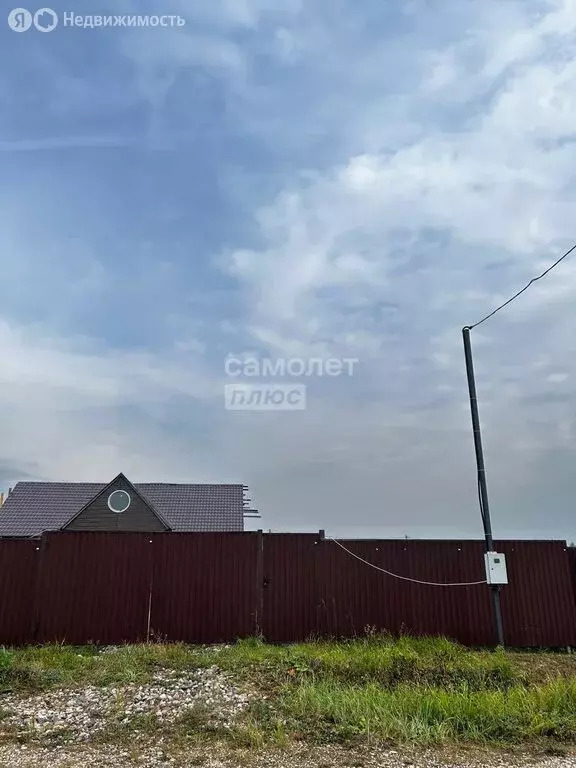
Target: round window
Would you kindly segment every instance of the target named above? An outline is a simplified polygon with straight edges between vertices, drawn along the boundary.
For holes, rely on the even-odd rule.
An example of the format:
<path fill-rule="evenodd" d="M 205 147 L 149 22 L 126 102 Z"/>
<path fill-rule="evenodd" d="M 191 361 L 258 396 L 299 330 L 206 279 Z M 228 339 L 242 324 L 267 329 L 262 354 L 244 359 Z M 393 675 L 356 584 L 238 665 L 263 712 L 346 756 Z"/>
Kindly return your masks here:
<path fill-rule="evenodd" d="M 108 498 L 108 506 L 110 510 L 118 514 L 125 512 L 129 508 L 131 501 L 130 495 L 125 490 L 114 490 Z"/>

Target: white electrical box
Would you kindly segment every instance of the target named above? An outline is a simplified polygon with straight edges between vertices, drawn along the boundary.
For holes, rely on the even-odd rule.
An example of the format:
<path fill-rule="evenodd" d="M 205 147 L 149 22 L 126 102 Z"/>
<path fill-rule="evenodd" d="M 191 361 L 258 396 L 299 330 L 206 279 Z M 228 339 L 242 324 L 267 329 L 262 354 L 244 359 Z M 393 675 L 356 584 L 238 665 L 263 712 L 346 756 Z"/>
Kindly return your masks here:
<path fill-rule="evenodd" d="M 504 585 L 508 584 L 505 555 L 501 553 L 491 551 L 485 553 L 485 560 L 486 578 L 489 585 Z"/>

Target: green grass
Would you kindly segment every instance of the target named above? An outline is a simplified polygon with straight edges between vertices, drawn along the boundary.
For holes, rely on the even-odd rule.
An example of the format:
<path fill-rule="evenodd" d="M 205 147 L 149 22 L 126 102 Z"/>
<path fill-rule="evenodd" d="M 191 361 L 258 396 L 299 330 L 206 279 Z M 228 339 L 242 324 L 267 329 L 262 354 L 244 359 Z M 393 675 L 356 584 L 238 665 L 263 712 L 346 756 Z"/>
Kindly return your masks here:
<path fill-rule="evenodd" d="M 72 687 L 80 685 L 93 685 L 98 686 L 116 684 L 141 683 L 149 681 L 155 671 L 162 668 L 187 669 L 209 665 L 208 657 L 183 644 L 169 644 L 129 645 L 123 646 L 115 653 L 99 653 L 95 647 L 77 647 L 52 644 L 13 651 L 0 651 L 0 693 L 15 691 L 39 691 L 54 687 Z"/>
<path fill-rule="evenodd" d="M 323 741 L 363 737 L 394 742 L 426 745 L 458 741 L 488 744 L 515 744 L 545 740 L 572 741 L 576 740 L 576 681 L 556 681 L 539 688 L 516 686 L 505 691 L 497 690 L 472 691 L 464 687 L 460 690 L 444 690 L 439 688 L 403 685 L 393 690 L 384 689 L 373 682 L 363 685 L 344 685 L 330 680 L 312 683 L 304 683 L 283 693 L 281 705 L 287 717 L 292 719 L 294 727 L 310 738 Z"/>
<path fill-rule="evenodd" d="M 95 647 L 46 646 L 0 651 L 0 692 L 29 693 L 55 687 L 147 683 L 158 669 L 188 670 L 216 664 L 256 693 L 256 701 L 235 727 L 224 732 L 205 728 L 201 711 L 191 712 L 166 732 L 166 737 L 186 745 L 216 739 L 239 746 L 281 746 L 296 738 L 317 742 L 369 740 L 427 745 L 443 743 L 473 743 L 496 745 L 576 743 L 576 657 L 549 654 L 473 651 L 441 638 L 418 638 L 371 635 L 344 642 L 319 641 L 282 646 L 269 645 L 257 639 L 243 640 L 216 653 L 187 645 L 155 643 L 121 647 L 114 653 L 101 654 Z M 136 729 L 152 737 L 162 728 L 152 719 L 128 725 L 111 723 L 106 739 L 128 742 Z"/>
<path fill-rule="evenodd" d="M 269 645 L 256 641 L 243 641 L 217 655 L 219 665 L 251 678 L 258 677 L 264 682 L 282 684 L 287 678 L 321 680 L 327 678 L 350 684 L 376 682 L 387 689 L 405 683 L 451 688 L 465 684 L 475 690 L 507 688 L 524 680 L 524 673 L 515 668 L 505 651 L 489 652 L 471 652 L 465 648 L 442 638 L 401 638 L 397 641 L 387 637 L 379 637 L 340 642 L 311 642 L 282 647 Z"/>

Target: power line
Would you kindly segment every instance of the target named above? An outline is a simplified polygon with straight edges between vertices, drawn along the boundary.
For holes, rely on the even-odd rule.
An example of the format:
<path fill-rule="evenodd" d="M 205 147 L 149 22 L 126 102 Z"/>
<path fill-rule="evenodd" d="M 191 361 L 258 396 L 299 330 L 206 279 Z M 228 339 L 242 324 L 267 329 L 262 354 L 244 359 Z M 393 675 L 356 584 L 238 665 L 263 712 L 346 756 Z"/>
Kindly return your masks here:
<path fill-rule="evenodd" d="M 398 575 L 378 566 L 374 565 L 348 549 L 336 539 L 329 537 L 331 541 L 332 541 L 342 548 L 345 552 L 367 565 L 392 577 L 402 580 L 414 583 L 426 585 L 443 587 L 470 586 L 478 585 L 487 583 L 486 580 L 470 582 L 446 583 L 440 583 L 424 581 Z"/>
<path fill-rule="evenodd" d="M 575 244 L 540 275 L 531 279 L 524 287 L 505 302 L 499 306 L 475 324 L 466 327 L 473 329 L 490 318 L 517 298 L 528 289 L 531 285 L 544 277 L 562 261 L 576 249 L 576 244 Z"/>

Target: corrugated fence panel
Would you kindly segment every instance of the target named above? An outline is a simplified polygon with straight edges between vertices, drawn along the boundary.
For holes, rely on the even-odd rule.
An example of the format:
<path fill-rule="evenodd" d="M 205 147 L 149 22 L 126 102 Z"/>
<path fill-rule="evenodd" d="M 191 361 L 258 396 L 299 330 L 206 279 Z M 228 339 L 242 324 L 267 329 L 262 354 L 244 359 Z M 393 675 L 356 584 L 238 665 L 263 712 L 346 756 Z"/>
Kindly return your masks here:
<path fill-rule="evenodd" d="M 0 644 L 11 645 L 20 645 L 32 642 L 34 597 L 36 588 L 38 566 L 40 558 L 39 545 L 38 541 L 0 539 Z"/>
<path fill-rule="evenodd" d="M 567 554 L 569 566 L 573 587 L 575 602 L 576 605 L 576 547 L 567 547 Z"/>
<path fill-rule="evenodd" d="M 489 587 L 485 584 L 473 586 L 433 586 L 394 578 L 358 560 L 333 541 L 309 534 L 213 533 L 172 534 L 61 532 L 44 535 L 42 543 L 23 540 L 0 540 L 0 643 L 17 645 L 29 642 L 109 643 L 134 642 L 150 636 L 196 643 L 226 642 L 261 631 L 270 642 L 293 642 L 316 636 L 351 636 L 363 634 L 368 627 L 389 632 L 448 636 L 468 645 L 494 645 L 495 635 Z M 576 646 L 576 551 L 557 541 L 500 541 L 494 545 L 506 554 L 510 584 L 502 588 L 502 609 L 506 644 L 512 647 L 547 647 Z M 483 541 L 341 540 L 341 544 L 366 562 L 417 581 L 466 582 L 484 580 Z"/>
<path fill-rule="evenodd" d="M 258 563 L 258 551 L 259 537 L 257 533 L 189 533 L 175 534 L 168 533 L 154 535 L 153 596 L 151 618 L 151 630 L 161 638 L 192 643 L 214 643 L 230 641 L 255 634 L 259 604 Z"/>
<path fill-rule="evenodd" d="M 444 635 L 469 645 L 492 645 L 496 641 L 490 595 L 487 585 L 442 587 L 408 582 L 396 579 L 368 566 L 345 552 L 334 542 L 327 540 L 320 549 L 321 565 L 318 570 L 319 601 L 326 608 L 321 629 L 322 634 L 351 636 L 370 626 L 395 633 L 404 632 L 415 634 Z M 564 542 L 501 541 L 494 543 L 498 550 L 506 554 L 509 584 L 502 588 L 502 610 L 506 644 L 519 647 L 540 646 L 558 647 L 576 644 L 576 613 L 574 609 L 574 580 L 570 575 L 569 557 Z M 485 578 L 483 560 L 484 546 L 482 542 L 466 541 L 355 541 L 340 541 L 349 550 L 370 563 L 400 575 L 419 580 L 446 583 L 480 581 Z"/>
<path fill-rule="evenodd" d="M 420 580 L 451 584 L 472 583 L 467 586 L 448 586 L 414 585 L 413 598 L 417 620 L 415 631 L 419 634 L 429 634 L 428 626 L 432 628 L 434 634 L 448 636 L 468 645 L 482 645 L 495 643 L 496 639 L 489 592 L 485 584 L 473 584 L 485 580 L 484 559 L 484 548 L 482 542 L 466 541 L 433 541 L 427 542 L 412 542 L 412 571 Z"/>
<path fill-rule="evenodd" d="M 395 578 L 373 568 L 344 551 L 337 543 L 327 540 L 321 544 L 319 575 L 320 600 L 325 609 L 321 633 L 338 636 L 350 636 L 363 633 L 366 627 L 395 634 L 402 633 L 444 635 L 468 644 L 492 643 L 493 637 L 488 590 L 485 585 L 444 587 L 419 584 Z M 407 578 L 444 583 L 479 581 L 484 578 L 482 546 L 479 542 L 341 540 L 341 544 L 356 555 L 371 564 Z"/>
<path fill-rule="evenodd" d="M 63 532 L 44 535 L 41 546 L 41 563 L 36 604 L 37 638 L 38 642 L 59 641 L 75 644 L 97 643 L 111 644 L 144 640 L 147 635 L 152 555 L 152 535 L 139 533 L 119 533 Z"/>
<path fill-rule="evenodd" d="M 323 545 L 318 540 L 318 536 L 307 534 L 265 534 L 264 539 L 264 565 L 263 569 L 264 587 L 263 634 L 269 642 L 303 641 L 319 631 L 319 619 L 321 608 L 318 598 L 316 569 L 318 549 Z"/>
<path fill-rule="evenodd" d="M 576 645 L 576 614 L 574 604 L 573 582 L 570 572 L 569 557 L 565 543 L 557 541 L 499 541 L 494 545 L 506 555 L 509 585 L 502 587 L 502 608 L 505 638 L 508 645 L 523 647 L 538 646 L 555 647 Z"/>

